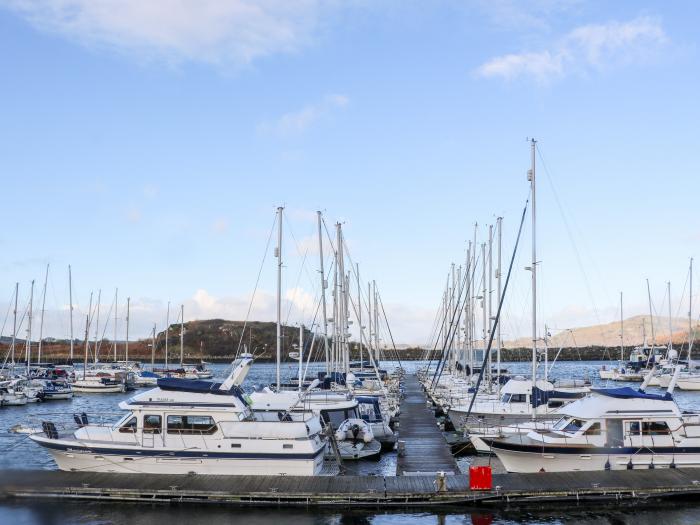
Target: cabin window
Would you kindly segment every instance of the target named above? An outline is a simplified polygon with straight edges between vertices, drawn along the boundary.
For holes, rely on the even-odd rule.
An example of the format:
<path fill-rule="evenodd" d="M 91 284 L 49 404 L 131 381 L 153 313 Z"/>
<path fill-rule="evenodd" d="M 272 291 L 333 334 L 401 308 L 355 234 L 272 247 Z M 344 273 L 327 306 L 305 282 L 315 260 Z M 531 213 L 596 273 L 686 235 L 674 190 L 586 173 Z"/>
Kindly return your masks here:
<path fill-rule="evenodd" d="M 136 417 L 132 417 L 126 422 L 122 425 L 120 426 L 119 431 L 121 433 L 135 433 L 137 428 L 137 419 Z"/>
<path fill-rule="evenodd" d="M 553 426 L 553 430 L 562 430 L 566 425 L 569 419 L 565 417 L 561 417 Z"/>
<path fill-rule="evenodd" d="M 503 394 L 502 399 L 501 397 L 501 402 L 505 404 L 510 402 L 511 395 L 509 394 Z"/>
<path fill-rule="evenodd" d="M 347 418 L 347 411 L 343 410 L 335 410 L 331 411 L 323 411 L 322 413 L 323 419 L 326 424 L 330 422 L 333 428 L 338 428 Z"/>
<path fill-rule="evenodd" d="M 670 430 L 667 423 L 663 421 L 659 422 L 642 422 L 642 434 L 647 435 L 666 435 L 670 434 Z"/>
<path fill-rule="evenodd" d="M 526 403 L 527 401 L 527 395 L 525 394 L 512 394 L 510 400 L 511 403 Z"/>
<path fill-rule="evenodd" d="M 579 431 L 583 426 L 585 423 L 585 421 L 578 419 L 571 419 L 567 425 L 563 429 L 563 431 L 570 432 L 574 433 Z"/>
<path fill-rule="evenodd" d="M 637 436 L 640 434 L 640 430 L 641 426 L 639 421 L 626 421 L 625 424 L 625 433 L 628 435 L 632 435 Z"/>
<path fill-rule="evenodd" d="M 291 449 L 293 448 L 293 444 L 283 444 L 283 449 Z"/>
<path fill-rule="evenodd" d="M 601 433 L 601 427 L 600 423 L 596 422 L 591 425 L 586 429 L 585 434 L 588 435 L 600 435 Z"/>
<path fill-rule="evenodd" d="M 362 419 L 366 421 L 370 422 L 374 421 L 378 419 L 375 410 L 374 404 L 366 403 L 361 403 L 358 407 Z"/>
<path fill-rule="evenodd" d="M 160 415 L 145 415 L 143 422 L 143 433 L 159 434 L 161 433 L 162 423 L 162 419 Z"/>
<path fill-rule="evenodd" d="M 217 427 L 213 419 L 209 416 L 193 416 L 169 415 L 167 418 L 167 430 L 168 434 L 205 434 L 209 435 L 213 434 L 217 431 Z"/>

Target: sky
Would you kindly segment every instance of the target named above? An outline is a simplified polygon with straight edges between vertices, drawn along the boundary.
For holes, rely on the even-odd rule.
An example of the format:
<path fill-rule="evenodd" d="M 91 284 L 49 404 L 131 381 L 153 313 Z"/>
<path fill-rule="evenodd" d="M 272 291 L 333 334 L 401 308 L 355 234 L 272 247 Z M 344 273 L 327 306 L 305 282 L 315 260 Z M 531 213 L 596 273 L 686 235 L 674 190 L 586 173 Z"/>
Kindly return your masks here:
<path fill-rule="evenodd" d="M 277 206 L 284 206 L 284 319 L 309 323 L 318 293 L 316 211 L 321 209 L 329 229 L 341 221 L 353 262 L 359 263 L 362 280 L 376 279 L 396 343 L 427 344 L 450 263 L 462 264 L 476 222 L 482 243 L 486 226 L 503 216 L 504 260 L 510 259 L 521 210 L 528 196 L 529 136 L 537 139 L 538 322 L 557 329 L 610 321 L 619 317 L 619 294 L 623 291 L 625 316 L 648 312 L 646 282 L 649 278 L 654 311 L 666 316 L 666 283 L 670 281 L 672 315 L 688 315 L 688 258 L 698 255 L 700 176 L 700 64 L 697 39 L 700 4 L 693 2 L 538 0 L 525 1 L 273 0 L 0 0 L 0 171 L 2 175 L 0 315 L 4 320 L 17 282 L 21 312 L 27 304 L 31 279 L 35 279 L 35 308 L 40 308 L 46 267 L 49 263 L 44 334 L 62 337 L 69 335 L 67 266 L 72 266 L 76 334 L 81 334 L 90 294 L 101 290 L 103 320 L 119 288 L 118 330 L 123 338 L 126 296 L 131 298 L 131 335 L 137 338 L 165 325 L 167 304 L 171 301 L 171 323 L 184 303 L 185 319 L 210 318 L 273 320 L 276 270 L 271 251 L 263 261 Z M 530 317 L 529 260 L 531 229 L 526 225 L 505 306 L 503 329 L 506 338 L 528 334 Z M 11 315 L 1 333 L 11 333 Z"/>

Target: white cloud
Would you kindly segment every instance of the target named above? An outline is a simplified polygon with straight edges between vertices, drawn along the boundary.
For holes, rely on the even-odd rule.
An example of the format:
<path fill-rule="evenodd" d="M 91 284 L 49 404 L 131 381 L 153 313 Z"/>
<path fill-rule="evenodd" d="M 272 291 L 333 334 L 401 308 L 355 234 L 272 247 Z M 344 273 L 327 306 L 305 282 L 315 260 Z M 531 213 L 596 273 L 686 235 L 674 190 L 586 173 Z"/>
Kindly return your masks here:
<path fill-rule="evenodd" d="M 311 126 L 321 119 L 327 116 L 333 111 L 345 107 L 350 102 L 347 96 L 339 94 L 332 94 L 324 97 L 321 101 L 307 105 L 299 110 L 290 112 L 285 114 L 273 121 L 261 123 L 258 127 L 258 131 L 265 133 L 273 133 L 282 136 L 296 135 L 304 132 Z"/>
<path fill-rule="evenodd" d="M 4 5 L 27 19 L 38 29 L 59 34 L 90 47 L 105 48 L 127 53 L 139 58 L 163 59 L 169 62 L 196 61 L 217 64 L 247 64 L 257 58 L 279 53 L 294 52 L 310 42 L 317 27 L 323 8 L 332 3 L 327 0 L 51 0 L 4 0 Z"/>
<path fill-rule="evenodd" d="M 623 23 L 614 21 L 606 24 L 597 24 L 578 27 L 567 34 L 551 48 L 540 51 L 509 54 L 493 58 L 476 69 L 476 75 L 484 77 L 497 77 L 509 80 L 520 77 L 530 77 L 539 82 L 544 83 L 572 72 L 580 72 L 589 69 L 602 69 L 616 65 L 635 62 L 644 62 L 669 41 L 660 23 L 654 18 L 643 16 Z"/>

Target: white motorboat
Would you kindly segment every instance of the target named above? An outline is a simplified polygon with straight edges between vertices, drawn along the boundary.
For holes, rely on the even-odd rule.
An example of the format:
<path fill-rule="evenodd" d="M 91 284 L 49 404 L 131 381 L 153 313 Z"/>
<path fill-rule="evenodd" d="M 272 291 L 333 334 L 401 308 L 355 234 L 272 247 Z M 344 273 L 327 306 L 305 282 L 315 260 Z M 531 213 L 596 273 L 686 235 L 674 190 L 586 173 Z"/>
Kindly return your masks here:
<path fill-rule="evenodd" d="M 9 385 L 9 382 L 0 383 L 0 406 L 17 406 L 26 405 L 28 401 L 27 396 L 21 391 L 16 390 L 15 388 Z"/>
<path fill-rule="evenodd" d="M 584 396 L 590 391 L 589 387 L 582 383 L 571 386 L 556 388 L 554 384 L 548 381 L 538 380 L 533 388 L 532 381 L 519 378 L 512 378 L 501 389 L 501 400 L 482 400 L 478 397 L 469 411 L 470 404 L 468 400 L 461 404 L 449 408 L 448 415 L 456 428 L 463 428 L 471 425 L 482 426 L 503 426 L 521 423 L 531 420 L 555 420 L 560 417 L 557 409 L 567 403 Z"/>
<path fill-rule="evenodd" d="M 157 388 L 139 394 L 119 405 L 129 412 L 117 422 L 109 425 L 82 424 L 76 431 L 60 432 L 54 423 L 46 421 L 42 423 L 43 433 L 30 435 L 31 439 L 50 451 L 60 469 L 82 471 L 169 474 L 268 475 L 319 475 L 322 469 L 325 446 L 320 419 L 309 412 L 253 412 L 240 388 L 233 384 L 230 377 L 223 383 L 166 378 L 159 380 Z"/>
<path fill-rule="evenodd" d="M 55 380 L 48 380 L 42 380 L 44 387 L 44 400 L 62 400 L 71 399 L 73 396 L 73 389 L 68 381 L 59 379 Z"/>
<path fill-rule="evenodd" d="M 676 375 L 664 394 L 645 393 L 646 383 L 639 389 L 630 388 L 594 389 L 590 396 L 576 401 L 560 409 L 562 416 L 547 433 L 536 432 L 504 438 L 486 439 L 486 443 L 499 458 L 508 472 L 554 472 L 664 468 L 700 467 L 700 414 L 681 411 L 672 395 Z"/>
<path fill-rule="evenodd" d="M 122 393 L 126 392 L 126 386 L 124 382 L 116 380 L 109 376 L 93 375 L 89 375 L 77 380 L 71 385 L 74 392 L 85 393 Z"/>

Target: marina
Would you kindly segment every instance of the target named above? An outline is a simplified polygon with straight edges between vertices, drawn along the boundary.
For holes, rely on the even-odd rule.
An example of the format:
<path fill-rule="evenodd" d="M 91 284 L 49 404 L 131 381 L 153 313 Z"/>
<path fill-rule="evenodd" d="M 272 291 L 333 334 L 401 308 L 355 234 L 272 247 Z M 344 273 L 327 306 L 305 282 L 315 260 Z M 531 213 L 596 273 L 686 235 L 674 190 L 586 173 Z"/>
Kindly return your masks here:
<path fill-rule="evenodd" d="M 0 0 L 0 115 L 0 169 L 3 192 L 0 277 L 0 525 L 539 525 L 700 525 L 700 296 L 697 269 L 700 123 L 700 2 L 568 0 L 375 1 L 297 0 Z"/>

